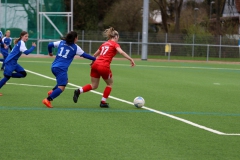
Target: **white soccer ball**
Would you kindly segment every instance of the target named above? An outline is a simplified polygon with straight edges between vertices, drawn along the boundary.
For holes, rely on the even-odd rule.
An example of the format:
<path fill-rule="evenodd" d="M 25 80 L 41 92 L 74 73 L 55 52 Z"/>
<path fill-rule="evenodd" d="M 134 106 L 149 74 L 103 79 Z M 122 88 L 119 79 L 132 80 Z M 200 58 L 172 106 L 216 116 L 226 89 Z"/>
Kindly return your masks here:
<path fill-rule="evenodd" d="M 145 101 L 142 97 L 139 96 L 135 98 L 133 102 L 134 102 L 134 104 L 137 108 L 141 108 L 143 105 L 144 107 Z"/>

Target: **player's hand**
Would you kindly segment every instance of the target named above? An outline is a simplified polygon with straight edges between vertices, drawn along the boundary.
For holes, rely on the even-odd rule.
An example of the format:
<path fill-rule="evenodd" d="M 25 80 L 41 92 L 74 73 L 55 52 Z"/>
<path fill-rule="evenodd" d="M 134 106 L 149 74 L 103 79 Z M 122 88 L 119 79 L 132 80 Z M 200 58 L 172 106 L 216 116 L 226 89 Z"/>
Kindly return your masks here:
<path fill-rule="evenodd" d="M 53 56 L 53 53 L 48 53 L 49 56 Z"/>
<path fill-rule="evenodd" d="M 4 48 L 7 49 L 8 49 L 8 47 L 5 43 L 4 45 Z"/>
<path fill-rule="evenodd" d="M 130 59 L 131 65 L 131 67 L 134 67 L 135 65 L 135 63 L 133 59 Z"/>
<path fill-rule="evenodd" d="M 92 61 L 90 65 L 91 67 L 93 65 L 94 61 Z"/>
<path fill-rule="evenodd" d="M 32 42 L 32 46 L 36 47 L 36 43 L 34 42 Z"/>

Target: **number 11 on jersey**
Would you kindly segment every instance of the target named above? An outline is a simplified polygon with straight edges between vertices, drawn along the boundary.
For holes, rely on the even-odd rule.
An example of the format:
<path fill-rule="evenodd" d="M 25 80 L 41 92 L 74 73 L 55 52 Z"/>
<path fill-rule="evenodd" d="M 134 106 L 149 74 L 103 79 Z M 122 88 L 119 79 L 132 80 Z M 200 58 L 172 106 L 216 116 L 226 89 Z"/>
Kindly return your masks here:
<path fill-rule="evenodd" d="M 68 53 L 69 55 L 70 50 L 66 49 L 64 54 L 63 56 L 64 47 L 61 47 L 60 49 L 60 53 L 57 55 L 64 58 L 67 58 Z"/>

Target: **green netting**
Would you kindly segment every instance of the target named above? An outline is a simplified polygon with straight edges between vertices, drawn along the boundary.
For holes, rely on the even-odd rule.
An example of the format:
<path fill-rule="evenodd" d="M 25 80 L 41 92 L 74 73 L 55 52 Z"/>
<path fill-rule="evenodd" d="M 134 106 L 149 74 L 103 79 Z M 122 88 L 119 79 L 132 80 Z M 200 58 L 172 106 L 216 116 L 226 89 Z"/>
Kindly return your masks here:
<path fill-rule="evenodd" d="M 37 36 L 38 32 L 37 27 L 37 17 L 39 14 L 40 25 L 41 29 L 38 31 L 42 31 L 39 36 L 43 39 L 58 39 L 62 36 L 58 33 L 46 18 L 37 12 L 37 0 L 1 0 L 0 11 L 1 11 L 0 18 L 0 28 L 3 33 L 7 30 L 11 30 L 11 37 L 14 38 L 18 37 L 21 31 L 26 30 L 29 34 L 29 40 L 27 44 L 29 48 L 33 41 L 37 42 Z M 65 7 L 64 0 L 39 0 L 39 12 L 66 12 Z M 50 15 L 47 14 L 49 18 L 63 35 L 68 31 L 67 16 L 61 16 L 56 14 Z M 41 53 L 46 54 L 47 52 L 47 43 L 40 43 L 40 49 Z"/>

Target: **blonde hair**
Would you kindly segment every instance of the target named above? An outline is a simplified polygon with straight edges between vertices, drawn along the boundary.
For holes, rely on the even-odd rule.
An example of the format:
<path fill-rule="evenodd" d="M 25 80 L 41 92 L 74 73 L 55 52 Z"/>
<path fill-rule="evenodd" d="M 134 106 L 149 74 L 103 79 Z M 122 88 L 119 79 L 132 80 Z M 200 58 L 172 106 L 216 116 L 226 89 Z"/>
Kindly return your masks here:
<path fill-rule="evenodd" d="M 10 32 L 10 30 L 6 30 L 5 35 L 6 37 L 6 33 Z"/>
<path fill-rule="evenodd" d="M 20 34 L 19 38 L 14 40 L 14 44 L 17 44 L 21 39 L 24 35 L 28 34 L 28 32 L 24 31 L 23 30 Z"/>
<path fill-rule="evenodd" d="M 115 36 L 119 36 L 118 32 L 112 27 L 111 27 L 107 29 L 103 32 L 103 36 L 107 38 L 108 40 L 114 38 Z"/>

